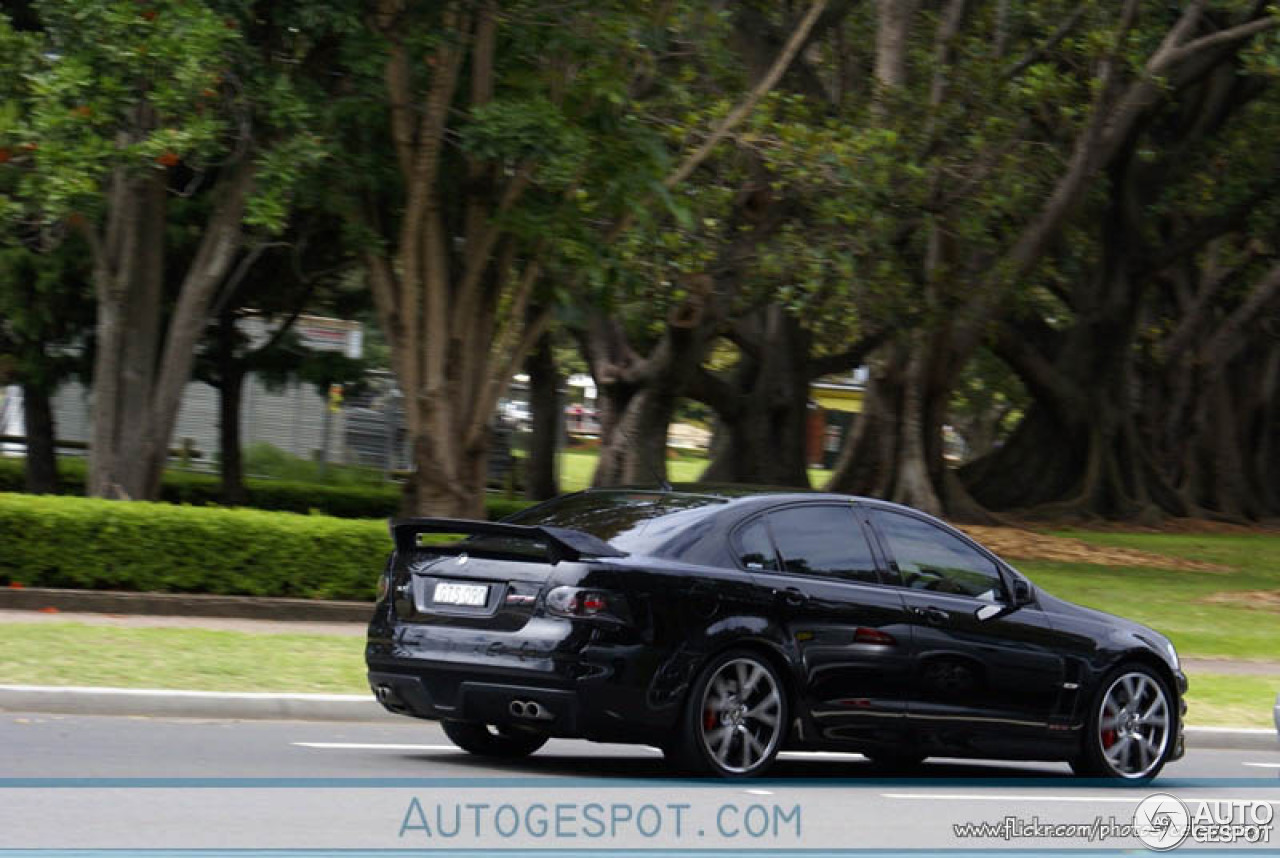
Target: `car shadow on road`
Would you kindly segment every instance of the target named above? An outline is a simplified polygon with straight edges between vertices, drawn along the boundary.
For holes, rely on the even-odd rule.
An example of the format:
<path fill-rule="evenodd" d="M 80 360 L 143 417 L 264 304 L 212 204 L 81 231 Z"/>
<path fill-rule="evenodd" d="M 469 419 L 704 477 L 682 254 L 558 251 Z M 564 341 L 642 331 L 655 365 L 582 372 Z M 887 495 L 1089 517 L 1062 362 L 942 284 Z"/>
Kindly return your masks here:
<path fill-rule="evenodd" d="M 781 757 L 770 770 L 766 778 L 772 781 L 849 780 L 866 782 L 949 779 L 963 780 L 984 779 L 1059 779 L 1069 783 L 1073 778 L 1069 770 L 1046 763 L 1025 766 L 994 763 L 976 763 L 958 760 L 927 761 L 917 766 L 907 768 L 878 765 L 856 756 L 846 759 Z M 421 762 L 457 770 L 460 776 L 533 777 L 578 777 L 668 780 L 682 777 L 668 768 L 661 756 L 609 756 L 544 753 L 513 761 L 491 759 L 450 753 L 419 753 L 405 756 Z"/>

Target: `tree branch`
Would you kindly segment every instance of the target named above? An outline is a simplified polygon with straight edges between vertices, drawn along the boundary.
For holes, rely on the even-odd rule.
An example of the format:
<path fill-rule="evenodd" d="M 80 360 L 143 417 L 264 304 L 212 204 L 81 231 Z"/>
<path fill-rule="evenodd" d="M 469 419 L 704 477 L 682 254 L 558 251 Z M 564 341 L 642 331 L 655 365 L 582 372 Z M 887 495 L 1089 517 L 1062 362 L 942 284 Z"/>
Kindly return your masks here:
<path fill-rule="evenodd" d="M 1031 50 L 1007 70 L 1002 76 L 1003 80 L 1007 81 L 1016 77 L 1051 51 L 1067 37 L 1084 15 L 1087 7 L 1081 4 L 1050 36 L 1043 44 Z"/>
<path fill-rule="evenodd" d="M 1280 17 L 1269 15 L 1194 40 L 1170 51 L 1164 59 L 1164 68 L 1168 68 L 1193 57 L 1199 53 L 1220 46 L 1234 45 L 1247 40 L 1258 34 L 1280 27 Z"/>
<path fill-rule="evenodd" d="M 815 0 L 807 13 L 797 26 L 767 73 L 752 89 L 741 103 L 725 117 L 700 146 L 687 156 L 676 169 L 662 181 L 663 187 L 670 190 L 687 178 L 705 161 L 715 147 L 720 142 L 747 117 L 762 98 L 772 90 L 799 51 L 827 4 L 829 0 Z"/>
<path fill-rule="evenodd" d="M 889 330 L 881 330 L 862 337 L 854 346 L 842 352 L 810 359 L 808 366 L 808 377 L 811 381 L 833 373 L 852 370 L 864 364 L 870 353 L 888 340 Z"/>

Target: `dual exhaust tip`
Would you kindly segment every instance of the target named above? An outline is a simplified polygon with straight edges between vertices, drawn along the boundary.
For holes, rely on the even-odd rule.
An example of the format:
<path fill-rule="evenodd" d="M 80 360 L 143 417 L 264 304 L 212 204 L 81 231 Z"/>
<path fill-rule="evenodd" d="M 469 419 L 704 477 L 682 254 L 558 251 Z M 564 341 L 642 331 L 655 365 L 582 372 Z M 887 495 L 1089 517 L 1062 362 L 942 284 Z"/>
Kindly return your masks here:
<path fill-rule="evenodd" d="M 513 717 L 539 720 L 547 720 L 554 717 L 551 712 L 536 701 L 513 700 L 509 705 L 509 711 Z"/>

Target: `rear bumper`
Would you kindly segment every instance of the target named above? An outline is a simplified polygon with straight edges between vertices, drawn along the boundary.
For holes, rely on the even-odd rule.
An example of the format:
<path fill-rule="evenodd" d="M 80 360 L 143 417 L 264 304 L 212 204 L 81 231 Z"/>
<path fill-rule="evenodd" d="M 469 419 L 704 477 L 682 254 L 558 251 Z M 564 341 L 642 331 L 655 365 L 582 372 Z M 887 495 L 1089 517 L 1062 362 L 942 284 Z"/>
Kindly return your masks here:
<path fill-rule="evenodd" d="M 435 720 L 455 720 L 497 724 L 518 724 L 538 727 L 560 737 L 580 737 L 581 705 L 574 691 L 535 685 L 486 681 L 441 682 L 440 671 L 429 670 L 399 671 L 369 670 L 368 679 L 375 696 L 386 709 L 394 713 Z M 447 703 L 431 691 L 447 684 L 456 685 Z M 528 709 L 530 701 L 538 704 L 536 716 L 530 717 L 515 711 Z"/>
<path fill-rule="evenodd" d="M 398 623 L 385 615 L 371 624 L 366 649 L 369 684 L 376 698 L 389 712 L 420 718 L 538 727 L 557 737 L 619 742 L 655 743 L 667 734 L 678 716 L 683 688 L 679 684 L 660 681 L 661 654 L 633 639 L 632 633 L 592 628 L 565 619 L 533 618 L 518 632 L 495 632 L 419 623 Z"/>

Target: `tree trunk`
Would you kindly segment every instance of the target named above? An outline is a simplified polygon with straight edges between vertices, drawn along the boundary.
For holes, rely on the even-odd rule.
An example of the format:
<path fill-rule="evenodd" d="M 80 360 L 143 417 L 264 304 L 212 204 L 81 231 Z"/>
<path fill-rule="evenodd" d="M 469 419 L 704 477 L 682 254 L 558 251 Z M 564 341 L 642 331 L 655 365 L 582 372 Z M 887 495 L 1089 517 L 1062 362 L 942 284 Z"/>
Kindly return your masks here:
<path fill-rule="evenodd" d="M 595 315 L 585 332 L 580 333 L 580 344 L 597 386 L 601 429 L 600 454 L 592 485 L 664 484 L 667 479 L 667 436 L 680 397 L 685 395 L 715 336 L 718 317 L 713 278 L 706 276 L 690 277 L 688 298 L 670 311 L 661 337 L 647 356 L 642 358 L 632 350 L 619 321 Z"/>
<path fill-rule="evenodd" d="M 91 461 L 87 490 L 94 496 L 139 499 L 157 498 L 174 426 L 185 387 L 190 378 L 197 343 L 206 325 L 209 305 L 241 246 L 241 222 L 253 179 L 253 166 L 247 162 L 229 167 L 216 191 L 217 199 L 197 251 L 184 276 L 175 305 L 162 336 L 159 304 L 162 294 L 166 188 L 162 176 L 114 177 L 109 197 L 106 226 L 103 236 L 86 227 L 94 258 L 94 278 L 97 301 L 97 347 L 93 378 Z"/>
<path fill-rule="evenodd" d="M 599 461 L 593 479 L 593 486 L 646 485 L 661 485 L 667 481 L 667 436 L 679 397 L 663 390 L 657 383 L 643 387 L 631 397 L 606 436 L 603 430 Z"/>
<path fill-rule="evenodd" d="M 711 463 L 702 477 L 703 481 L 808 487 L 806 454 L 811 336 L 793 315 L 775 304 L 762 311 L 755 327 L 758 334 L 750 354 L 744 352 L 732 382 L 718 391 L 702 388 L 696 396 L 716 410 L 718 425 Z"/>
<path fill-rule="evenodd" d="M 526 371 L 529 376 L 531 427 L 525 479 L 525 494 L 529 500 L 545 500 L 560 494 L 558 475 L 558 451 L 563 429 L 563 410 L 560 392 L 560 378 L 556 364 L 551 333 L 543 335 L 526 361 Z"/>
<path fill-rule="evenodd" d="M 979 501 L 974 499 L 944 460 L 942 430 L 953 385 L 963 362 L 956 355 L 945 329 L 915 331 L 907 341 L 887 345 L 869 362 L 870 376 L 856 427 L 848 436 L 825 489 L 888 499 L 957 521 L 993 524 L 995 520 Z"/>
<path fill-rule="evenodd" d="M 244 372 L 237 366 L 233 366 L 220 373 L 219 403 L 220 415 L 219 423 L 220 485 L 221 500 L 224 504 L 236 506 L 244 505 L 247 501 L 247 492 L 244 484 L 241 425 Z"/>
<path fill-rule="evenodd" d="M 23 385 L 23 398 L 26 441 L 25 478 L 25 491 L 34 494 L 51 494 L 57 492 L 58 486 L 56 443 L 56 428 L 51 403 L 50 391 L 41 385 Z"/>

